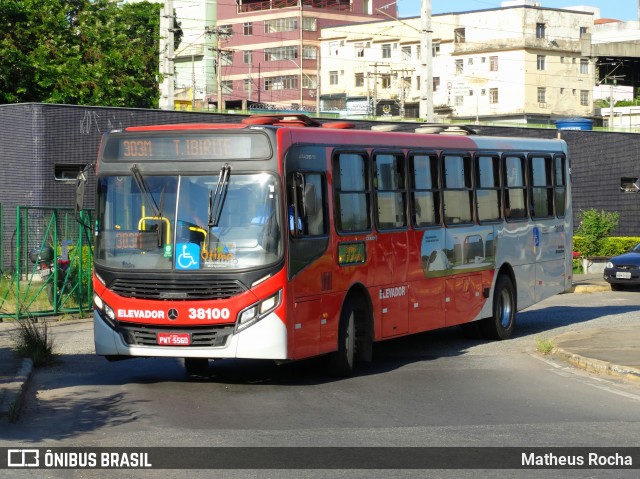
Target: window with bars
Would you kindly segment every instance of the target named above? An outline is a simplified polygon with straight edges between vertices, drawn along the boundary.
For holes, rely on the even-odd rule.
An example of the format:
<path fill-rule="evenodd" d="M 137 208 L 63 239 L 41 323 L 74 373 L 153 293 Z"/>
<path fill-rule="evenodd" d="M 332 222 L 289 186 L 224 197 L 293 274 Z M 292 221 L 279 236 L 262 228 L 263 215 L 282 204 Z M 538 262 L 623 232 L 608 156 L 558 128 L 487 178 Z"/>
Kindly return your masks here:
<path fill-rule="evenodd" d="M 268 61 L 289 60 L 298 58 L 298 50 L 297 46 L 282 46 L 284 47 L 266 48 L 264 51 L 264 60 Z"/>
<path fill-rule="evenodd" d="M 298 19 L 295 17 L 291 17 L 287 18 L 281 18 L 270 20 L 264 20 L 264 33 L 275 33 L 287 31 L 294 31 L 298 29 Z"/>

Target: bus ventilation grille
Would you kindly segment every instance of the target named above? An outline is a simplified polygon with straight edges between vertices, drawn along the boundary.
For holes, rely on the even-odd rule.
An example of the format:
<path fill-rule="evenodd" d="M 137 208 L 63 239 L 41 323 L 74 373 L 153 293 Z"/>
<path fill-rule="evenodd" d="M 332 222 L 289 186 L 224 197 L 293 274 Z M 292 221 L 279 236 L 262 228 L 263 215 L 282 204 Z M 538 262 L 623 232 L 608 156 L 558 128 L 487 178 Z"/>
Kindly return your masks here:
<path fill-rule="evenodd" d="M 190 347 L 221 347 L 225 345 L 228 339 L 233 333 L 234 329 L 233 325 L 201 327 L 182 327 L 184 328 L 150 326 L 142 324 L 126 324 L 121 323 L 118 327 L 118 330 L 127 343 L 131 345 L 158 346 L 157 334 L 162 332 L 181 333 L 186 333 L 190 334 Z"/>
<path fill-rule="evenodd" d="M 167 300 L 194 300 L 217 299 L 226 299 L 243 293 L 247 290 L 241 283 L 235 280 L 229 280 L 217 281 L 181 278 L 179 282 L 171 279 L 166 280 L 162 279 L 121 278 L 114 281 L 111 286 L 114 292 L 121 296 L 138 299 Z"/>

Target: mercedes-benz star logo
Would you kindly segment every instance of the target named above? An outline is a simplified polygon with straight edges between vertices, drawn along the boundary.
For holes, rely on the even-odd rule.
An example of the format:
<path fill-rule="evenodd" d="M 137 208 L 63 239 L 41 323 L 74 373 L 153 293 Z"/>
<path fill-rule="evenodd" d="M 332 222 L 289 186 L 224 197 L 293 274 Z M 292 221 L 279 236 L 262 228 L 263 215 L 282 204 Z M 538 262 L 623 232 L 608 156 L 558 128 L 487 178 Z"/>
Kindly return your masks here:
<path fill-rule="evenodd" d="M 168 312 L 168 318 L 171 320 L 176 320 L 178 317 L 178 312 L 177 310 L 172 308 Z"/>

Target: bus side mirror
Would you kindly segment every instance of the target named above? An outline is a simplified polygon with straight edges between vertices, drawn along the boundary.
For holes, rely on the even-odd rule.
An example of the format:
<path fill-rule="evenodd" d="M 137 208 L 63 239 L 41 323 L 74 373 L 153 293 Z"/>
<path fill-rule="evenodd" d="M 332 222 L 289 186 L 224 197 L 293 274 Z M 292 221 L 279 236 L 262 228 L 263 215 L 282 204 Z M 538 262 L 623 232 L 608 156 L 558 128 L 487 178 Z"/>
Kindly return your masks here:
<path fill-rule="evenodd" d="M 89 164 L 80 172 L 78 174 L 76 178 L 74 210 L 75 216 L 76 221 L 82 224 L 84 223 L 82 217 L 82 211 L 84 208 L 84 200 L 86 185 L 88 181 L 86 173 L 95 166 L 93 164 Z"/>
<path fill-rule="evenodd" d="M 83 209 L 84 203 L 84 197 L 87 180 L 85 173 L 83 171 L 78 174 L 76 179 L 75 198 L 75 203 L 74 208 L 76 221 L 80 222 L 80 213 Z"/>

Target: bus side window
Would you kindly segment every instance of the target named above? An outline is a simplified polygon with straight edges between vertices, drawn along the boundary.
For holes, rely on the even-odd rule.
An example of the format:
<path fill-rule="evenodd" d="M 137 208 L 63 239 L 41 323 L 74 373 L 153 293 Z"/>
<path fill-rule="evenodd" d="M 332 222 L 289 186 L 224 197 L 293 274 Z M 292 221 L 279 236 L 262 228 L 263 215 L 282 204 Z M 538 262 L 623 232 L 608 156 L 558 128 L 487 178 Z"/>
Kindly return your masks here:
<path fill-rule="evenodd" d="M 321 236 L 327 234 L 327 227 L 325 201 L 326 194 L 325 179 L 323 175 L 318 173 L 298 173 L 293 173 L 290 183 L 290 197 L 288 207 L 288 220 L 290 232 L 292 236 Z M 296 224 L 297 217 L 297 228 L 295 228 Z"/>
<path fill-rule="evenodd" d="M 462 224 L 469 224 L 473 222 L 472 208 L 473 200 L 471 174 L 471 158 L 466 155 L 447 154 L 443 156 L 443 177 L 444 181 L 443 192 L 444 213 L 445 223 L 449 225 Z"/>
<path fill-rule="evenodd" d="M 371 230 L 370 203 L 370 185 L 367 157 L 366 153 L 350 153 L 344 152 L 336 155 L 333 162 L 333 173 L 336 229 L 341 233 L 348 233 L 365 232 Z"/>
<path fill-rule="evenodd" d="M 318 236 L 327 234 L 325 215 L 325 196 L 324 177 L 320 174 L 309 174 L 305 175 L 306 179 L 304 195 L 305 211 L 304 221 L 306 226 L 305 231 L 307 236 Z"/>
<path fill-rule="evenodd" d="M 525 161 L 523 156 L 504 156 L 503 161 L 504 200 L 505 212 L 505 218 L 509 221 L 513 221 L 522 220 L 528 218 L 526 189 L 525 180 Z"/>
<path fill-rule="evenodd" d="M 552 179 L 552 159 L 548 156 L 530 156 L 530 164 L 532 204 L 532 215 L 537 218 L 546 218 L 554 216 L 553 207 L 553 199 L 554 195 Z"/>
<path fill-rule="evenodd" d="M 563 156 L 556 156 L 554 159 L 554 175 L 555 197 L 555 208 L 556 216 L 561 217 L 565 217 L 566 199 L 566 171 L 565 167 L 566 163 L 566 158 Z"/>
<path fill-rule="evenodd" d="M 479 222 L 494 222 L 501 220 L 501 204 L 499 174 L 499 157 L 491 155 L 479 155 L 475 157 L 476 191 L 476 197 L 477 213 Z"/>
<path fill-rule="evenodd" d="M 391 229 L 402 228 L 407 225 L 406 214 L 405 171 L 405 163 L 403 154 L 376 153 L 374 156 L 374 178 L 375 198 L 377 217 L 377 224 L 380 229 Z"/>
<path fill-rule="evenodd" d="M 424 227 L 438 225 L 440 224 L 440 198 L 437 154 L 423 154 L 415 153 L 410 156 L 409 161 L 410 175 L 409 173 L 410 183 L 411 217 L 413 226 L 418 227 Z"/>

